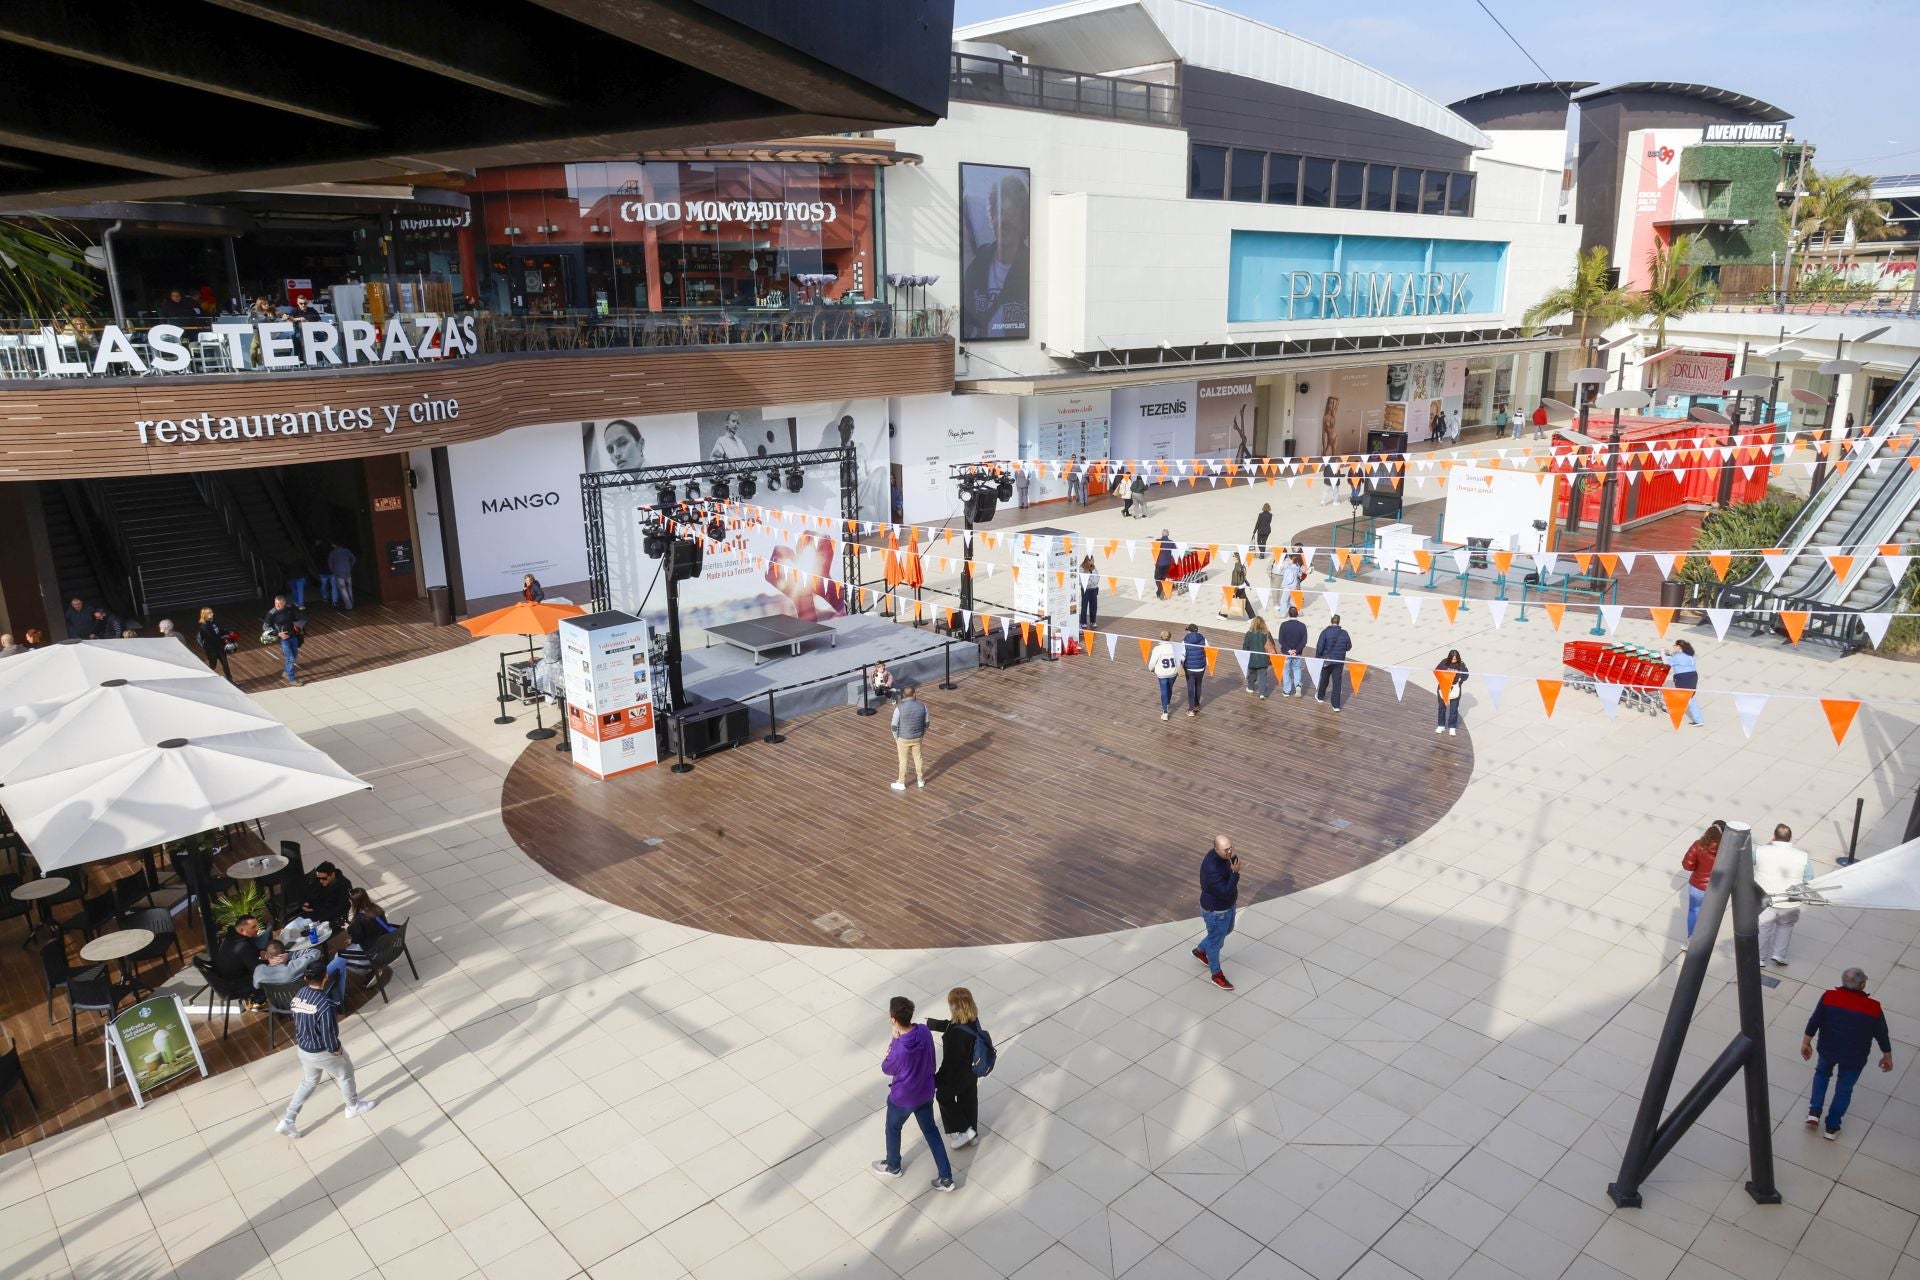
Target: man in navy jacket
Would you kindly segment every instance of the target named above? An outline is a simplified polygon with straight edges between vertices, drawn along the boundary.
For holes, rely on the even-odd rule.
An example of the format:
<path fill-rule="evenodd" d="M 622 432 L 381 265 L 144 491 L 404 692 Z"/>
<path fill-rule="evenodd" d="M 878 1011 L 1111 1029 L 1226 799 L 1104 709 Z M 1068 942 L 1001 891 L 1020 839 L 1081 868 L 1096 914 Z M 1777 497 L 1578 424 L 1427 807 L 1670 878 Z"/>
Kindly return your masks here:
<path fill-rule="evenodd" d="M 1350 635 L 1341 625 L 1340 617 L 1336 614 L 1330 618 L 1329 625 L 1320 632 L 1316 646 L 1316 656 L 1323 661 L 1316 694 L 1316 702 L 1326 702 L 1330 697 L 1333 709 L 1337 714 L 1340 710 L 1345 689 L 1348 683 L 1345 661 L 1353 646 Z"/>
<path fill-rule="evenodd" d="M 1206 935 L 1192 953 L 1209 966 L 1211 981 L 1223 990 L 1231 991 L 1235 988 L 1222 972 L 1221 953 L 1225 939 L 1234 929 L 1240 868 L 1230 837 L 1217 834 L 1212 848 L 1204 855 L 1200 871 L 1200 905 Z"/>
<path fill-rule="evenodd" d="M 1807 1126 L 1820 1125 L 1829 1079 L 1838 1071 L 1831 1109 L 1825 1112 L 1825 1138 L 1836 1140 L 1855 1085 L 1866 1065 L 1875 1041 L 1882 1051 L 1878 1066 L 1885 1073 L 1893 1069 L 1888 1025 L 1880 1003 L 1865 994 L 1867 975 L 1859 968 L 1850 968 L 1842 974 L 1842 985 L 1824 993 L 1806 1027 L 1801 1048 L 1803 1060 L 1814 1057 L 1817 1036 L 1818 1054 Z"/>

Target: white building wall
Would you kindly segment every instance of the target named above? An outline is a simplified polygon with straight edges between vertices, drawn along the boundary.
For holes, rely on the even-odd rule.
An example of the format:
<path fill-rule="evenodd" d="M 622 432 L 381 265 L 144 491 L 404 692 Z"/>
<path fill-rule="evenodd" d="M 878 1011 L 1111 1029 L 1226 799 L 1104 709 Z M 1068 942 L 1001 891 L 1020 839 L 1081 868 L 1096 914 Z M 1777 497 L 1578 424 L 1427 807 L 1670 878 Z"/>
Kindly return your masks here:
<path fill-rule="evenodd" d="M 1476 175 L 1475 221 L 1488 219 L 1512 222 L 1552 223 L 1557 219 L 1563 170 L 1505 161 L 1485 156 L 1475 156 L 1471 166 Z"/>

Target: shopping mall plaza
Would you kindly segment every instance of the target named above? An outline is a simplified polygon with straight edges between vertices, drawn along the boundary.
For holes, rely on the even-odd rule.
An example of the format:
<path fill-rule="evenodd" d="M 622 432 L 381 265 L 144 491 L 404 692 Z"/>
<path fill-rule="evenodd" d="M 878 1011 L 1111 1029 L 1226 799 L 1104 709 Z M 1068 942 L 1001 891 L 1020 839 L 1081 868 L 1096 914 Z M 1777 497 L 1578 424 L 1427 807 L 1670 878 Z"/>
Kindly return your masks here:
<path fill-rule="evenodd" d="M 218 4 L 83 22 L 75 5 L 0 16 L 11 93 L 0 133 L 0 245 L 45 233 L 95 297 L 0 322 L 0 1276 L 247 1278 L 1095 1277 L 1860 1279 L 1920 1276 L 1920 977 L 1914 973 L 1920 700 L 1907 569 L 1920 533 L 1920 293 L 1807 294 L 1782 220 L 1811 152 L 1787 108 L 1708 83 L 1536 81 L 1444 104 L 1342 53 L 1198 0 L 1085 0 L 955 30 L 948 1 L 502 3 L 444 14 L 352 4 Z M 1639 291 L 1683 235 L 1713 296 L 1659 324 L 1539 311 L 1594 247 Z"/>

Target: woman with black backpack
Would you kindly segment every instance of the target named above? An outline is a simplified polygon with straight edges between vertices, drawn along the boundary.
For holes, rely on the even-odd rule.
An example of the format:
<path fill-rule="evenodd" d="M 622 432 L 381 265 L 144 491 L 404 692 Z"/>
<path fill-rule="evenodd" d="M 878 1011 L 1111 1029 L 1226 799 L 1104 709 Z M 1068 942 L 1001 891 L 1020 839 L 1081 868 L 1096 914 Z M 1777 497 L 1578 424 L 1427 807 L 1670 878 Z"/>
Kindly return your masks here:
<path fill-rule="evenodd" d="M 942 1035 L 942 1054 L 935 1077 L 936 1097 L 942 1126 L 950 1146 L 957 1149 L 971 1145 L 977 1140 L 978 1100 L 978 1077 L 991 1071 L 994 1059 L 991 1041 L 980 1026 L 978 1012 L 970 991 L 962 986 L 951 989 L 947 998 L 949 1020 L 927 1018 L 927 1028 Z"/>

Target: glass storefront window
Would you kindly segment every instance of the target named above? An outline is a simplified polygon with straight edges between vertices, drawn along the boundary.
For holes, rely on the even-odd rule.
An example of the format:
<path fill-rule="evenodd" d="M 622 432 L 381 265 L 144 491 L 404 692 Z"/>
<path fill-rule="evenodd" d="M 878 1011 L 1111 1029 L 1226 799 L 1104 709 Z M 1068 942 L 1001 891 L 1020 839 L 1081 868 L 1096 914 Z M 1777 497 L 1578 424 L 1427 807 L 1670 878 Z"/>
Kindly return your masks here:
<path fill-rule="evenodd" d="M 1368 166 L 1366 179 L 1365 208 L 1370 211 L 1388 212 L 1392 211 L 1395 168 L 1388 165 L 1374 164 Z"/>
<path fill-rule="evenodd" d="M 1265 153 L 1261 151 L 1235 148 L 1231 157 L 1229 198 L 1234 201 L 1249 202 L 1261 202 L 1263 189 Z"/>
<path fill-rule="evenodd" d="M 1190 152 L 1189 197 L 1199 199 L 1220 199 L 1224 197 L 1227 148 L 1222 147 L 1194 145 Z"/>
<path fill-rule="evenodd" d="M 1420 192 L 1424 179 L 1424 173 L 1421 169 L 1399 168 L 1397 172 L 1394 201 L 1394 211 L 1400 213 L 1419 213 Z"/>
<path fill-rule="evenodd" d="M 1330 159 L 1310 158 L 1305 159 L 1302 168 L 1302 204 L 1315 207 L 1327 207 L 1331 200 L 1334 162 Z"/>
<path fill-rule="evenodd" d="M 1362 208 L 1364 181 L 1366 167 L 1365 163 L 1353 161 L 1340 161 L 1336 170 L 1335 207 L 1356 210 Z"/>
<path fill-rule="evenodd" d="M 1300 157 L 1296 155 L 1275 153 L 1268 156 L 1267 171 L 1267 203 L 1293 205 L 1299 203 L 1300 177 Z"/>
<path fill-rule="evenodd" d="M 1421 212 L 1428 215 L 1442 215 L 1445 211 L 1448 176 L 1445 172 L 1428 171 L 1425 176 L 1426 180 L 1423 189 Z"/>

